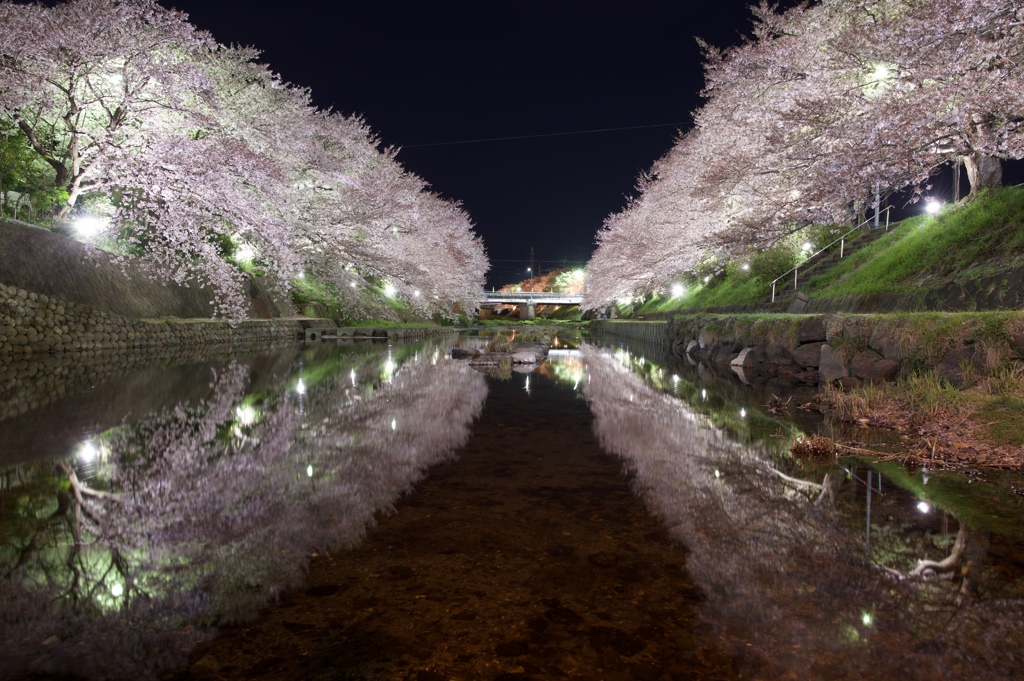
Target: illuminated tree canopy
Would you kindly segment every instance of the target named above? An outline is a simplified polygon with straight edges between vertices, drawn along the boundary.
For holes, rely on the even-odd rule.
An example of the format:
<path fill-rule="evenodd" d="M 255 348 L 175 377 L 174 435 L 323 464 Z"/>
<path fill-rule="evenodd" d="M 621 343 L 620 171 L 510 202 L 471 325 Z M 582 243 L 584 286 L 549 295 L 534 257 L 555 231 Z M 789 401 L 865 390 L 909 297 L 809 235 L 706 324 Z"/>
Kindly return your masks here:
<path fill-rule="evenodd" d="M 352 276 L 388 281 L 414 308 L 446 309 L 453 300 L 472 310 L 489 263 L 468 216 L 460 207 L 427 191 L 425 182 L 397 164 L 394 150 L 378 150 L 379 142 L 361 120 L 313 108 L 308 91 L 285 83 L 258 60 L 254 49 L 217 46 L 212 37 L 189 24 L 184 14 L 164 9 L 151 0 L 74 0 L 52 7 L 0 3 L 0 126 L 50 168 L 54 187 L 65 198 L 57 219 L 65 220 L 101 205 L 124 251 L 142 258 L 154 274 L 183 282 L 208 281 L 217 293 L 218 311 L 240 318 L 244 302 L 238 269 L 225 261 L 219 250 L 225 237 L 254 248 L 265 267 L 284 282 L 306 270 L 336 285 L 339 295 L 347 295 Z"/>
<path fill-rule="evenodd" d="M 655 290 L 716 252 L 739 253 L 766 246 L 804 224 L 844 222 L 870 204 L 876 193 L 895 192 L 922 181 L 944 164 L 964 162 L 972 191 L 1001 184 L 1001 159 L 1024 158 L 1024 35 L 1019 18 L 1020 4 L 1011 0 L 972 0 L 938 5 L 922 0 L 827 0 L 781 12 L 765 3 L 754 9 L 754 34 L 738 46 L 722 50 L 705 44 L 706 66 L 705 105 L 695 113 L 694 125 L 639 183 L 637 196 L 622 213 L 610 216 L 598 237 L 599 246 L 592 261 L 588 306 L 597 307 L 622 298 Z"/>

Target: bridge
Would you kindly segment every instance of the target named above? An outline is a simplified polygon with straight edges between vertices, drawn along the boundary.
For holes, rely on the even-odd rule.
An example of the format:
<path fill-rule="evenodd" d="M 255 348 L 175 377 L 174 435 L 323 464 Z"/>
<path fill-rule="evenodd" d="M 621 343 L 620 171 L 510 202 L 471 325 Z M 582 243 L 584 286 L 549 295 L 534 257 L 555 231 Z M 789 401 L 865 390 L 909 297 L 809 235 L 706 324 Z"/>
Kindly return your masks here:
<path fill-rule="evenodd" d="M 579 305 L 583 299 L 582 294 L 573 294 L 533 291 L 535 292 L 488 292 L 484 291 L 480 299 L 481 305 L 511 304 L 521 306 L 526 305 L 526 314 L 520 317 L 526 319 L 534 319 L 535 305 Z"/>

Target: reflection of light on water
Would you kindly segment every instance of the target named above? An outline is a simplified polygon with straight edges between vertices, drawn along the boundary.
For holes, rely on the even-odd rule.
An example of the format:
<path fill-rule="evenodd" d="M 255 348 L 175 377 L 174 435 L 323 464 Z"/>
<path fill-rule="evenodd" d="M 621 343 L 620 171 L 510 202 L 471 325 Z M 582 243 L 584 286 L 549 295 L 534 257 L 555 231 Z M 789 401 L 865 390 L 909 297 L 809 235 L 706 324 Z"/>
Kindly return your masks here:
<path fill-rule="evenodd" d="M 527 375 L 525 381 L 525 390 L 529 395 L 530 391 L 530 377 L 531 376 Z"/>

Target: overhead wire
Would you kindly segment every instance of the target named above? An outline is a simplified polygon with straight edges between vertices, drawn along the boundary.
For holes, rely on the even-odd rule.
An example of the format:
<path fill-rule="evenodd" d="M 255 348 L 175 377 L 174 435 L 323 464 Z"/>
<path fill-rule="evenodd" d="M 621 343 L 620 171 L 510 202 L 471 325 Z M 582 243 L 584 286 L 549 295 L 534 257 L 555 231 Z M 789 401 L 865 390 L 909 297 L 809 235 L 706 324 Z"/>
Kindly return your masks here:
<path fill-rule="evenodd" d="M 398 148 L 404 149 L 456 145 L 491 142 L 519 140 L 588 134 L 632 130 L 647 129 L 663 127 L 682 127 L 683 123 L 664 123 L 657 124 L 594 129 L 525 135 L 475 139 L 403 145 Z"/>

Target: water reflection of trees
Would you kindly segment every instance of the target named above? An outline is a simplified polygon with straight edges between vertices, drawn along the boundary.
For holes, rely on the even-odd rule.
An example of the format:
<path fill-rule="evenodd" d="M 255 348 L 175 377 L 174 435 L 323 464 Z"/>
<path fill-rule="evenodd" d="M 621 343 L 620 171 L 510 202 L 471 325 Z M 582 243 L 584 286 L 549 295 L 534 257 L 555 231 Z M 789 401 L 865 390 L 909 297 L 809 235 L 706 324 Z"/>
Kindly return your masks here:
<path fill-rule="evenodd" d="M 964 600 L 958 584 L 921 580 L 911 574 L 913 567 L 899 571 L 873 563 L 864 553 L 864 527 L 847 523 L 841 507 L 847 497 L 845 474 L 832 473 L 807 481 L 775 464 L 768 448 L 760 443 L 739 443 L 680 399 L 655 389 L 610 352 L 585 348 L 589 380 L 583 392 L 595 416 L 595 430 L 604 447 L 622 457 L 635 476 L 636 491 L 687 548 L 687 568 L 708 598 L 702 614 L 754 676 L 772 678 L 836 678 L 874 678 L 882 674 L 905 678 L 941 678 L 968 672 L 976 678 L 1013 678 L 1019 664 L 1016 658 L 1024 639 L 1019 623 L 1024 610 L 1020 581 L 1012 595 Z M 971 571 L 980 572 L 984 554 L 974 551 L 975 566 L 970 567 L 970 528 L 965 531 L 963 558 Z"/>
<path fill-rule="evenodd" d="M 0 666 L 6 671 L 74 672 L 95 677 L 136 677 L 180 664 L 188 650 L 221 623 L 246 618 L 283 588 L 297 584 L 310 554 L 357 543 L 377 512 L 385 511 L 431 467 L 467 441 L 471 423 L 482 408 L 487 386 L 480 375 L 430 350 L 403 359 L 386 352 L 354 357 L 306 357 L 289 380 L 275 390 L 249 393 L 249 368 L 233 364 L 214 375 L 207 400 L 197 406 L 180 405 L 135 424 L 109 432 L 98 442 L 85 478 L 79 461 L 38 462 L 4 470 L 0 498 L 0 598 L 5 603 L 0 615 Z"/>

